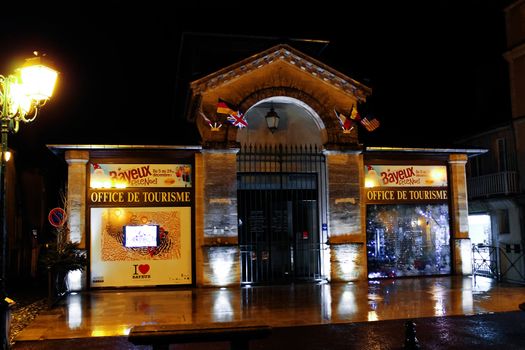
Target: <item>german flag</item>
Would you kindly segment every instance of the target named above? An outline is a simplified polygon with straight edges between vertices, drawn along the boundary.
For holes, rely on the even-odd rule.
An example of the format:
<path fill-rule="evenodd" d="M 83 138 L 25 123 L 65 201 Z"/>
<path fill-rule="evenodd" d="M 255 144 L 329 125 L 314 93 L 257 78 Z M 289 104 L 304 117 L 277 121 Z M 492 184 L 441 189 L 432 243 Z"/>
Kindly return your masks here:
<path fill-rule="evenodd" d="M 219 98 L 218 100 L 217 109 L 216 113 L 221 114 L 231 115 L 237 113 L 237 109 L 231 104 Z"/>

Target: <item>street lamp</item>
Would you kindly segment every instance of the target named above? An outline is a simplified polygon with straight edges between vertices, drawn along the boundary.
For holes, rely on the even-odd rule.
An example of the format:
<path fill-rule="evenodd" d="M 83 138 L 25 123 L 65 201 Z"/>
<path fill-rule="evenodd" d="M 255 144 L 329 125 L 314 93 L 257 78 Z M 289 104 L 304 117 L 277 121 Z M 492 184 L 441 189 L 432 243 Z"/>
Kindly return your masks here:
<path fill-rule="evenodd" d="M 2 349 L 9 349 L 9 299 L 7 298 L 6 283 L 7 249 L 8 236 L 7 225 L 7 203 L 6 190 L 7 186 L 6 165 L 8 158 L 8 134 L 18 132 L 20 122 L 28 123 L 35 120 L 39 111 L 51 96 L 54 88 L 58 73 L 44 64 L 42 56 L 35 52 L 35 56 L 27 59 L 24 64 L 11 75 L 5 76 L 0 75 L 0 131 L 1 135 L 0 164 L 0 227 L 1 231 L 0 272 L 0 333 Z"/>

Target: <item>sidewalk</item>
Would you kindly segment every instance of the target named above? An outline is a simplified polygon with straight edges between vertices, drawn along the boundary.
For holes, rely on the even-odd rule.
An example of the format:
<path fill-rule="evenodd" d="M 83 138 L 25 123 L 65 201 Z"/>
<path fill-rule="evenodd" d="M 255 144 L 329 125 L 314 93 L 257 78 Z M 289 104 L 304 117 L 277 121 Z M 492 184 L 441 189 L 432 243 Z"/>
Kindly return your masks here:
<path fill-rule="evenodd" d="M 428 343 L 438 335 L 441 340 L 445 331 L 451 339 L 468 339 L 472 342 L 481 337 L 480 332 L 489 332 L 495 340 L 500 336 L 514 337 L 513 332 L 521 336 L 511 341 L 525 349 L 522 337 L 525 332 L 525 312 L 519 311 L 518 305 L 525 301 L 525 286 L 497 284 L 491 280 L 477 277 L 475 285 L 471 277 L 445 277 L 387 280 L 348 284 L 309 284 L 239 288 L 144 289 L 91 291 L 68 296 L 57 307 L 43 312 L 15 338 L 15 349 L 35 349 L 36 344 L 53 344 L 55 350 L 61 344 L 70 348 L 97 341 L 97 348 L 104 348 L 105 341 L 111 349 L 119 342 L 118 348 L 136 349 L 125 339 L 133 325 L 160 324 L 185 324 L 243 322 L 260 322 L 275 328 L 270 338 L 253 342 L 251 348 L 270 348 L 272 342 L 289 342 L 288 349 L 302 342 L 300 333 L 310 336 L 309 344 L 331 343 L 330 349 L 342 348 L 341 337 L 357 342 L 366 340 L 367 347 L 375 342 L 377 350 L 402 345 L 404 334 L 404 319 L 416 319 L 418 338 Z M 484 322 L 493 326 L 489 329 L 483 329 Z M 306 343 L 303 350 L 323 347 L 307 347 Z M 462 316 L 458 317 L 439 317 L 435 316 Z"/>

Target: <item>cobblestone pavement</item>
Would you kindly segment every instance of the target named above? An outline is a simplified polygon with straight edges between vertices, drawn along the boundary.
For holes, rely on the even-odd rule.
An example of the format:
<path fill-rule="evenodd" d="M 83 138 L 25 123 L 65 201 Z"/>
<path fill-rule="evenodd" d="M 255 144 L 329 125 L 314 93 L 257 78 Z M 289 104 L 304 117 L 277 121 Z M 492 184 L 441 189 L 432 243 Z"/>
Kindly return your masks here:
<path fill-rule="evenodd" d="M 13 344 L 15 338 L 31 321 L 35 319 L 38 314 L 43 310 L 47 308 L 47 299 L 43 298 L 36 300 L 32 300 L 35 298 L 28 298 L 25 300 L 20 300 L 16 302 L 11 311 L 10 343 Z"/>
<path fill-rule="evenodd" d="M 47 290 L 44 282 L 31 281 L 29 282 L 15 282 L 11 283 L 11 287 L 8 293 L 9 298 L 13 299 L 15 303 L 11 308 L 11 315 L 10 334 L 9 339 L 12 346 L 14 340 L 19 333 L 37 317 L 40 312 L 48 309 L 47 298 Z"/>

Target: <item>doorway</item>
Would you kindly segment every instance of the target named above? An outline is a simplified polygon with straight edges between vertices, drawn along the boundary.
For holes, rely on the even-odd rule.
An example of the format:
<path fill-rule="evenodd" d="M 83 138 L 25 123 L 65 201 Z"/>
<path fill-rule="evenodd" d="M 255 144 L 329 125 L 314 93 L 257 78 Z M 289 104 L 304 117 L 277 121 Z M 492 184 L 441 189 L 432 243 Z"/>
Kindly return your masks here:
<path fill-rule="evenodd" d="M 320 228 L 320 221 L 325 216 L 324 201 L 320 200 L 320 186 L 325 180 L 324 166 L 318 153 L 303 153 L 301 159 L 289 157 L 291 153 L 280 147 L 270 152 L 258 152 L 256 157 L 254 153 L 240 152 L 238 162 L 239 168 L 238 177 L 238 228 L 241 263 L 241 284 L 270 284 L 289 283 L 301 281 L 312 282 L 322 279 L 321 247 L 325 239 Z M 292 162 L 294 171 L 289 172 Z"/>

